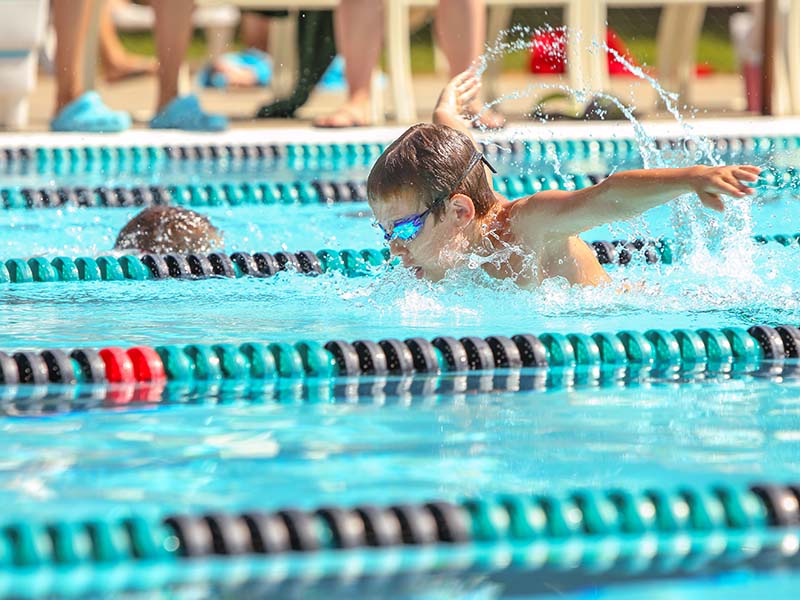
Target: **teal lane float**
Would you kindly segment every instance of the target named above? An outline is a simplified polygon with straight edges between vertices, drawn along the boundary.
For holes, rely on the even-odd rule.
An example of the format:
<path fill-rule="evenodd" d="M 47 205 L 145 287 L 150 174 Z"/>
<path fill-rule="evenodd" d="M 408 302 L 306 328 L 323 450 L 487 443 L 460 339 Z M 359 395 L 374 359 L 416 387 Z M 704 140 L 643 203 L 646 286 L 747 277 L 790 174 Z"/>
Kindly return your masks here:
<path fill-rule="evenodd" d="M 285 271 L 313 275 L 337 272 L 349 277 L 363 276 L 394 265 L 396 261 L 391 256 L 387 247 L 379 249 L 343 250 L 324 249 L 317 251 L 246 252 L 198 254 L 153 254 L 93 257 L 11 258 L 0 262 L 0 283 L 12 283 L 145 280 L 262 277 L 271 277 Z M 675 241 L 667 239 L 635 239 L 631 240 L 596 241 L 590 243 L 600 263 L 607 265 L 652 264 L 672 264 L 676 253 Z M 754 242 L 759 244 L 776 243 L 785 246 L 800 246 L 800 233 L 795 234 L 759 235 L 753 237 Z"/>
<path fill-rule="evenodd" d="M 181 144 L 158 146 L 130 146 L 90 145 L 78 147 L 52 147 L 20 146 L 0 148 L 0 164 L 11 166 L 18 164 L 34 165 L 36 172 L 44 173 L 62 169 L 78 169 L 84 172 L 97 172 L 110 168 L 152 167 L 160 164 L 181 161 L 225 162 L 254 161 L 298 163 L 327 161 L 339 166 L 369 166 L 387 146 L 388 142 L 259 144 L 239 143 L 209 144 Z M 578 138 L 545 140 L 539 139 L 506 139 L 499 137 L 481 144 L 482 150 L 489 156 L 507 155 L 515 158 L 544 159 L 554 155 L 571 159 L 601 156 L 627 159 L 639 157 L 641 143 L 637 139 L 623 137 L 607 139 Z M 692 139 L 658 138 L 653 140 L 652 147 L 658 150 L 676 150 L 690 153 L 711 152 L 730 160 L 767 156 L 775 152 L 790 152 L 800 148 L 800 136 L 786 136 L 724 137 L 710 137 L 707 142 Z"/>

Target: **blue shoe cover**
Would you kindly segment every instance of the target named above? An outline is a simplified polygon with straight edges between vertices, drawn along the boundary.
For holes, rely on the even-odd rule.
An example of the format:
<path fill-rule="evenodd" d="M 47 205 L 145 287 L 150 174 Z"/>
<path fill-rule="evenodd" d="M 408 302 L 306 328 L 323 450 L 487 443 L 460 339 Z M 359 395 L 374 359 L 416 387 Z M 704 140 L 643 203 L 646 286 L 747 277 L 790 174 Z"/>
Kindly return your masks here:
<path fill-rule="evenodd" d="M 256 49 L 248 49 L 241 52 L 224 54 L 222 58 L 241 68 L 249 69 L 253 74 L 255 79 L 255 86 L 268 86 L 272 79 L 272 62 L 270 56 Z M 205 88 L 225 88 L 229 85 L 225 73 L 214 70 L 212 65 L 208 63 L 198 74 L 198 84 Z"/>
<path fill-rule="evenodd" d="M 150 128 L 155 129 L 179 129 L 189 131 L 222 131 L 228 128 L 228 121 L 225 116 L 205 113 L 201 108 L 198 99 L 194 94 L 180 96 L 174 99 L 155 116 L 150 122 Z"/>
<path fill-rule="evenodd" d="M 345 66 L 344 59 L 340 56 L 336 56 L 327 69 L 320 80 L 318 86 L 323 89 L 330 91 L 340 91 L 347 89 L 347 83 L 345 75 Z"/>
<path fill-rule="evenodd" d="M 88 91 L 64 107 L 50 123 L 51 131 L 74 132 L 110 133 L 125 131 L 131 127 L 131 119 L 127 112 L 121 111 L 115 111 L 107 107 L 95 91 Z"/>

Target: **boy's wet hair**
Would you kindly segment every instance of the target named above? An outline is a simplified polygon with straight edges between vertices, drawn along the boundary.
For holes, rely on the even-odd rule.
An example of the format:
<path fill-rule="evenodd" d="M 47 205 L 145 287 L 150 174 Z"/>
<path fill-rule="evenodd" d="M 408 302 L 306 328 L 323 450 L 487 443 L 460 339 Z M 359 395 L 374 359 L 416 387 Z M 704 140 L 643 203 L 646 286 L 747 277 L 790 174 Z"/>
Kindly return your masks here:
<path fill-rule="evenodd" d="M 207 217 L 189 209 L 169 206 L 154 206 L 146 208 L 129 221 L 120 231 L 115 244 L 115 249 L 136 251 L 161 254 L 172 253 L 188 254 L 209 252 L 222 246 L 223 241 L 221 232 L 213 226 Z"/>
<path fill-rule="evenodd" d="M 482 163 L 471 171 L 457 189 L 453 188 L 471 160 L 475 149 L 471 140 L 464 134 L 444 125 L 422 123 L 411 127 L 389 146 L 377 160 L 368 177 L 367 188 L 368 199 L 372 202 L 412 192 L 427 208 L 431 207 L 436 199 L 450 194 L 463 193 L 473 200 L 477 217 L 485 216 L 496 200 L 493 190 L 489 184 Z M 437 218 L 445 211 L 445 203 L 440 203 L 431 210 Z"/>

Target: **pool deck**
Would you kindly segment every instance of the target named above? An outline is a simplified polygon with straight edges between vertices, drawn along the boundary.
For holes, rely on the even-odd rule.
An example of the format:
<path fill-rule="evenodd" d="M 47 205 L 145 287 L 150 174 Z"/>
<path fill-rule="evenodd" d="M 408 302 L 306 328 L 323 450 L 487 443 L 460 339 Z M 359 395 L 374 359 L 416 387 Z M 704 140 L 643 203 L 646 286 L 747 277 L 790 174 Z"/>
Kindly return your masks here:
<path fill-rule="evenodd" d="M 111 85 L 100 82 L 98 90 L 110 106 L 131 111 L 136 122 L 133 130 L 119 134 L 49 134 L 48 125 L 54 94 L 52 78 L 40 77 L 38 88 L 31 98 L 31 123 L 25 132 L 10 132 L 2 135 L 2 146 L 24 146 L 143 145 L 249 143 L 247 144 L 310 142 L 324 143 L 359 142 L 387 142 L 395 138 L 407 125 L 388 120 L 380 126 L 337 130 L 313 128 L 310 119 L 336 107 L 344 97 L 344 93 L 316 92 L 295 120 L 257 120 L 250 118 L 258 106 L 271 98 L 270 89 L 222 91 L 202 91 L 201 100 L 208 109 L 221 112 L 231 117 L 233 127 L 226 133 L 191 133 L 176 131 L 161 131 L 156 134 L 145 126 L 155 100 L 155 82 L 153 78 L 142 78 Z M 656 137 L 677 137 L 690 133 L 705 135 L 738 135 L 742 136 L 800 134 L 800 118 L 766 118 L 733 109 L 741 102 L 741 79 L 734 76 L 714 76 L 698 80 L 695 96 L 703 108 L 692 115 L 690 110 L 681 110 L 685 125 L 678 122 L 673 116 L 657 109 L 655 92 L 644 82 L 633 83 L 629 78 L 612 80 L 613 92 L 619 97 L 634 103 L 648 135 Z M 543 123 L 523 118 L 532 103 L 530 98 L 510 99 L 501 107 L 509 119 L 508 127 L 497 134 L 480 134 L 481 139 L 490 139 L 495 135 L 502 137 L 536 137 L 542 139 L 631 137 L 634 132 L 629 121 L 609 122 L 558 121 Z M 415 83 L 421 121 L 429 115 L 444 79 L 432 76 L 417 76 Z M 501 79 L 501 89 L 505 94 L 534 84 L 551 85 L 560 81 L 555 77 L 528 77 L 521 74 L 509 74 Z"/>
<path fill-rule="evenodd" d="M 200 90 L 200 96 L 205 109 L 229 115 L 234 130 L 258 129 L 262 131 L 301 128 L 311 129 L 311 119 L 334 109 L 344 99 L 344 93 L 316 91 L 294 119 L 255 120 L 252 116 L 260 105 L 270 101 L 273 95 L 268 88 L 222 91 L 216 90 Z M 715 75 L 698 79 L 694 88 L 693 110 L 679 102 L 680 113 L 688 120 L 698 119 L 713 118 L 754 120 L 756 116 L 741 111 L 744 106 L 742 78 L 735 75 Z M 134 129 L 146 129 L 147 120 L 152 116 L 156 95 L 156 83 L 154 77 L 143 77 L 108 85 L 99 76 L 97 90 L 111 107 L 130 111 L 135 121 Z M 534 122 L 525 118 L 525 113 L 530 111 L 536 97 L 548 92 L 562 80 L 556 76 L 534 76 L 521 73 L 503 74 L 499 87 L 503 95 L 519 95 L 503 102 L 500 108 L 507 117 L 510 126 L 532 126 Z M 674 123 L 675 119 L 656 103 L 657 94 L 648 83 L 627 77 L 612 79 L 610 92 L 627 104 L 635 106 L 638 115 L 646 122 L 669 121 Z M 55 93 L 53 79 L 46 75 L 40 75 L 36 89 L 30 98 L 30 121 L 27 131 L 36 132 L 47 131 Z M 420 121 L 428 119 L 445 78 L 431 74 L 415 76 L 414 83 Z M 577 124 L 559 121 L 546 125 L 547 129 L 569 130 Z M 358 132 L 358 138 L 369 137 L 368 128 L 351 129 Z M 392 110 L 388 90 L 385 94 L 388 112 Z M 386 125 L 402 125 L 387 119 Z M 529 90 L 520 95 L 520 90 Z"/>
<path fill-rule="evenodd" d="M 316 91 L 294 119 L 259 120 L 251 118 L 258 106 L 273 99 L 270 88 L 226 91 L 200 90 L 201 101 L 207 109 L 225 114 L 231 118 L 232 127 L 225 133 L 192 133 L 177 131 L 158 131 L 156 140 L 147 123 L 155 104 L 156 84 L 154 77 L 142 77 L 110 85 L 98 78 L 98 91 L 111 107 L 130 111 L 134 119 L 134 130 L 118 134 L 50 134 L 48 125 L 56 88 L 51 77 L 40 74 L 37 87 L 30 99 L 30 124 L 24 132 L 7 132 L 0 137 L 4 146 L 53 146 L 116 145 L 224 144 L 299 143 L 388 142 L 397 137 L 409 124 L 388 120 L 378 126 L 335 130 L 314 128 L 310 120 L 333 109 L 344 100 L 344 92 Z M 611 93 L 634 107 L 648 135 L 655 137 L 681 137 L 689 134 L 743 136 L 800 134 L 800 118 L 767 118 L 740 110 L 744 102 L 742 78 L 732 75 L 715 75 L 697 80 L 694 92 L 697 108 L 690 110 L 681 104 L 682 124 L 658 105 L 656 93 L 648 83 L 628 78 L 613 78 Z M 562 80 L 556 76 L 530 76 L 520 73 L 505 74 L 500 81 L 501 93 L 508 94 L 531 88 L 531 93 L 505 101 L 500 108 L 508 119 L 507 127 L 496 134 L 479 134 L 480 139 L 503 138 L 535 138 L 544 139 L 633 137 L 633 126 L 627 121 L 586 122 L 582 121 L 554 121 L 543 123 L 524 117 L 534 103 L 532 99 L 550 90 Z M 415 76 L 414 83 L 420 121 L 428 118 L 445 79 L 434 75 Z"/>

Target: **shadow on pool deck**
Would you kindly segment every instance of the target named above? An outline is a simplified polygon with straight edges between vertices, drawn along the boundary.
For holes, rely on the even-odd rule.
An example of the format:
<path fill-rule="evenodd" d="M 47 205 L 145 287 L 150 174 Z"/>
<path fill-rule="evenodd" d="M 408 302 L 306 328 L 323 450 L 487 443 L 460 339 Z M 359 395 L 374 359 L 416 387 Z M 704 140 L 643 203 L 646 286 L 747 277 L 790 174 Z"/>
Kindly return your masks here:
<path fill-rule="evenodd" d="M 310 125 L 311 119 L 334 109 L 345 97 L 344 92 L 315 92 L 308 103 L 298 113 L 299 118 L 290 120 L 256 120 L 251 117 L 260 105 L 271 100 L 273 95 L 269 88 L 249 90 L 203 90 L 199 93 L 205 109 L 222 113 L 230 117 L 234 127 L 281 127 Z M 731 116 L 744 116 L 749 113 L 741 112 L 745 105 L 743 81 L 738 75 L 715 75 L 697 80 L 691 106 L 696 108 L 698 117 Z M 110 85 L 98 79 L 98 91 L 111 108 L 129 110 L 136 121 L 135 127 L 144 127 L 153 113 L 156 95 L 156 80 L 149 76 Z M 672 118 L 656 105 L 657 95 L 648 83 L 628 78 L 613 78 L 611 92 L 626 103 L 635 105 L 638 114 L 647 119 Z M 54 96 L 54 83 L 51 77 L 40 75 L 37 88 L 31 96 L 31 115 L 28 129 L 34 131 L 48 130 Z M 445 79 L 432 75 L 421 75 L 414 78 L 419 120 L 427 120 Z M 551 86 L 560 82 L 558 76 L 533 76 L 522 73 L 513 73 L 502 76 L 500 88 L 504 95 L 536 85 Z M 539 89 L 520 99 L 510 99 L 502 104 L 501 109 L 511 122 L 525 120 L 524 114 L 535 105 L 534 99 L 553 90 Z M 392 123 L 390 93 L 386 90 L 386 104 L 389 114 L 388 123 Z M 685 101 L 680 101 L 681 114 L 689 114 Z"/>

